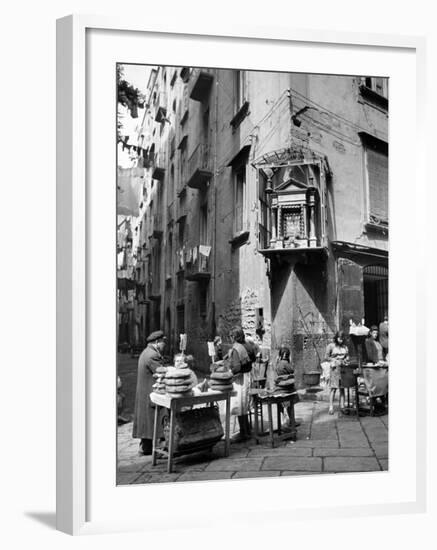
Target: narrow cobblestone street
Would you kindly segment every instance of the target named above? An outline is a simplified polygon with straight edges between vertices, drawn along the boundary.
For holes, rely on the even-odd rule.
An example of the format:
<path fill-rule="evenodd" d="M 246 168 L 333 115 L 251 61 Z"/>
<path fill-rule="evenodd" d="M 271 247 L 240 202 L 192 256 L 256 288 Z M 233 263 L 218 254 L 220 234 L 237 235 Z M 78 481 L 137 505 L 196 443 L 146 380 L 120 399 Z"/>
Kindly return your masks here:
<path fill-rule="evenodd" d="M 166 460 L 160 459 L 154 468 L 151 463 L 151 457 L 138 456 L 138 441 L 131 438 L 132 424 L 128 423 L 118 428 L 118 460 L 117 484 L 136 484 L 160 482 L 191 481 L 317 474 L 376 471 L 388 470 L 388 416 L 363 417 L 345 416 L 337 413 L 328 415 L 328 403 L 324 401 L 302 401 L 296 405 L 296 418 L 301 424 L 298 429 L 298 438 L 296 442 L 288 441 L 279 443 L 273 449 L 266 444 L 256 444 L 255 440 L 232 444 L 229 458 L 224 458 L 224 442 L 217 443 L 212 453 L 199 453 L 180 457 L 175 462 L 174 473 L 166 474 Z M 234 424 L 231 420 L 231 431 Z"/>

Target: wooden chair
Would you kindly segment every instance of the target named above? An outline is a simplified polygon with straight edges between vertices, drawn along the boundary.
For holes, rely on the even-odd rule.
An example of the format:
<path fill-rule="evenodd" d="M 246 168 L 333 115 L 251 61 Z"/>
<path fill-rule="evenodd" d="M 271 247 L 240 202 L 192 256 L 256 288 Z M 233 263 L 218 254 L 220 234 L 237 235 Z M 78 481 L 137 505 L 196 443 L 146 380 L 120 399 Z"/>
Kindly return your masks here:
<path fill-rule="evenodd" d="M 266 385 L 267 375 L 268 361 L 258 361 L 253 365 L 252 372 L 252 389 L 257 390 L 264 389 Z M 254 399 L 252 399 L 251 407 L 249 411 L 249 418 L 250 428 L 253 429 L 252 415 L 258 414 L 261 424 L 261 428 L 263 429 L 264 422 L 263 421 L 263 410 L 262 406 L 258 407 L 257 406 Z"/>
<path fill-rule="evenodd" d="M 357 387 L 358 400 L 362 397 L 365 398 L 368 403 L 370 416 L 375 416 L 375 406 L 378 398 L 384 402 L 385 410 L 387 406 L 388 384 L 388 374 L 387 367 L 383 367 L 376 365 L 367 364 L 362 366 L 361 382 Z M 359 402 L 358 402 L 357 407 L 359 407 Z"/>
<path fill-rule="evenodd" d="M 340 373 L 340 388 L 345 390 L 345 398 L 347 394 L 347 404 L 344 409 L 349 413 L 354 409 L 351 406 L 350 392 L 351 388 L 354 392 L 355 410 L 357 417 L 359 416 L 359 391 L 356 370 L 357 365 L 352 364 L 347 365 L 342 365 Z"/>

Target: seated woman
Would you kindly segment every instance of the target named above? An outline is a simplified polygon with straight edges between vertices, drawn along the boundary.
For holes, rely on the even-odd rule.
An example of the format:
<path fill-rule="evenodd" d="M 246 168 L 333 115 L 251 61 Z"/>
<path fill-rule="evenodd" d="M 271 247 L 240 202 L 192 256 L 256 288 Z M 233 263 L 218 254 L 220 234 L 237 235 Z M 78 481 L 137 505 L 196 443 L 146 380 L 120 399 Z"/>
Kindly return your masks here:
<path fill-rule="evenodd" d="M 371 326 L 368 338 L 366 338 L 365 343 L 365 347 L 367 359 L 367 362 L 383 366 L 387 366 L 387 362 L 384 358 L 384 352 L 383 348 L 381 344 L 378 340 L 378 327 L 375 325 Z"/>
<path fill-rule="evenodd" d="M 294 375 L 294 369 L 290 361 L 291 354 L 289 348 L 285 347 L 281 347 L 279 350 L 278 359 L 275 369 L 276 373 L 276 377 L 281 376 L 290 376 Z M 296 427 L 300 425 L 300 423 L 296 423 L 294 419 L 294 411 L 293 406 L 287 405 L 288 425 L 291 426 Z M 284 408 L 283 404 L 278 405 L 280 411 L 282 412 Z"/>
<path fill-rule="evenodd" d="M 290 350 L 284 346 L 279 349 L 278 361 L 276 365 L 276 373 L 278 376 L 285 375 L 289 375 L 294 374 L 294 369 L 290 361 Z"/>
<path fill-rule="evenodd" d="M 329 362 L 330 366 L 330 375 L 329 379 L 330 397 L 329 414 L 334 414 L 334 408 L 333 404 L 337 388 L 339 390 L 339 398 L 340 408 L 343 412 L 344 406 L 344 401 L 345 397 L 344 390 L 340 385 L 341 371 L 341 366 L 348 363 L 349 360 L 348 349 L 346 345 L 343 331 L 337 331 L 334 336 L 333 342 L 328 344 L 325 357 L 325 361 Z"/>

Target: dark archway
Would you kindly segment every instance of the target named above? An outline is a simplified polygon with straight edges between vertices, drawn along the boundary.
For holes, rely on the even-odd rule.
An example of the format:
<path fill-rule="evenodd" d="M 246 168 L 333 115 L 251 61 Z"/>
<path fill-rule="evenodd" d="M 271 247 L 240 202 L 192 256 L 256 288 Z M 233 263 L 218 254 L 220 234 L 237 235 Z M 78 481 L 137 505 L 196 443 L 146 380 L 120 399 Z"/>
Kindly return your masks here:
<path fill-rule="evenodd" d="M 388 267 L 381 265 L 371 265 L 363 268 L 364 305 L 364 310 L 366 326 L 377 325 L 384 319 L 385 312 L 388 312 Z"/>

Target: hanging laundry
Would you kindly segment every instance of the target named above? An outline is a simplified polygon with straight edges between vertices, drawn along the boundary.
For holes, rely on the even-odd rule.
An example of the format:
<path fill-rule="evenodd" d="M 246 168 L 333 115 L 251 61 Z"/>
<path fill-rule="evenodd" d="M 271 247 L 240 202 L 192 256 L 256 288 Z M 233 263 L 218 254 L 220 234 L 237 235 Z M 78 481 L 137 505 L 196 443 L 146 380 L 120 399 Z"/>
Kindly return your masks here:
<path fill-rule="evenodd" d="M 187 264 L 191 264 L 192 260 L 192 249 L 188 249 L 186 253 L 186 262 Z"/>
<path fill-rule="evenodd" d="M 139 174 L 141 169 L 135 168 L 129 168 L 129 169 L 118 167 L 117 174 L 117 214 L 120 214 L 132 216 L 139 216 L 139 205 L 141 201 L 142 180 Z"/>
<path fill-rule="evenodd" d="M 199 245 L 199 254 L 201 254 L 204 256 L 209 257 L 211 249 L 211 246 L 201 245 Z"/>

